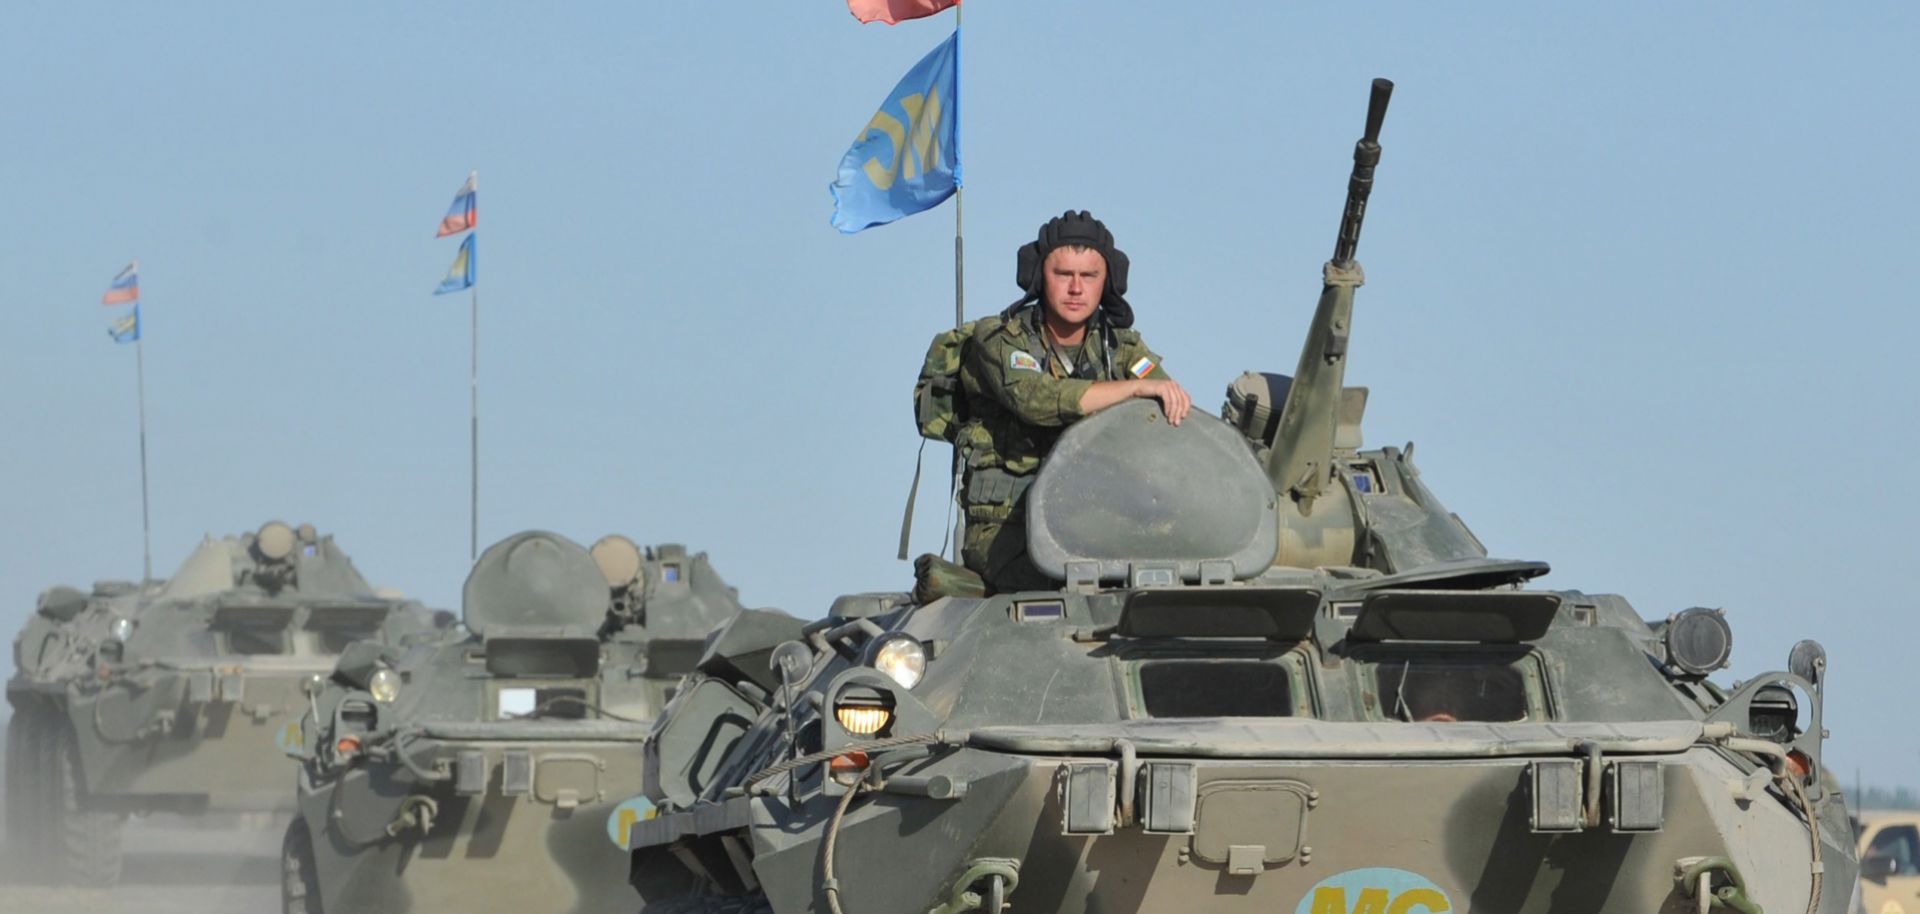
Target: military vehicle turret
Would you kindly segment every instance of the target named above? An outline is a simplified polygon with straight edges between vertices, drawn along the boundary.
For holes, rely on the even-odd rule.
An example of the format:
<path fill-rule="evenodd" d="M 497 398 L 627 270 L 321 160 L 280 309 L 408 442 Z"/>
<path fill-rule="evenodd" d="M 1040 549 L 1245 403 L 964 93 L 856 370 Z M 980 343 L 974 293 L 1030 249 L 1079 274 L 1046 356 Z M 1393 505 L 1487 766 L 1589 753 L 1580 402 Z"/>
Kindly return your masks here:
<path fill-rule="evenodd" d="M 404 650 L 377 644 L 355 645 L 317 688 L 297 755 L 299 812 L 284 842 L 283 893 L 286 912 L 373 914 L 456 911 L 631 912 L 638 902 L 626 880 L 626 857 L 608 841 L 610 829 L 647 814 L 644 805 L 617 806 L 641 789 L 640 744 L 678 679 L 694 665 L 709 632 L 741 611 L 735 594 L 705 557 L 672 544 L 643 550 L 624 537 L 604 537 L 589 550 L 552 533 L 526 532 L 488 548 L 464 585 L 464 620 L 470 636 Z"/>
<path fill-rule="evenodd" d="M 794 630 L 723 631 L 657 723 L 647 750 L 648 794 L 658 814 L 629 828 L 634 883 L 649 914 L 1243 911 L 1340 914 L 1699 911 L 1844 914 L 1857 870 L 1844 804 L 1821 767 L 1823 654 L 1811 641 L 1795 646 L 1784 667 L 1727 690 L 1707 681 L 1733 647 L 1725 615 L 1695 608 L 1649 624 L 1622 597 L 1527 588 L 1544 563 L 1493 559 L 1423 485 L 1405 450 L 1359 448 L 1357 396 L 1341 389 L 1357 266 L 1353 259 L 1390 83 L 1377 82 L 1340 239 L 1295 377 L 1235 383 L 1235 426 L 1195 412 L 1172 428 L 1151 401 L 1132 400 L 1084 419 L 1061 436 L 1028 493 L 1029 553 L 1058 589 L 912 602 L 906 594 L 843 597 L 825 619 Z"/>
<path fill-rule="evenodd" d="M 330 537 L 275 521 L 250 534 L 202 541 L 169 580 L 141 583 L 101 582 L 88 591 L 67 587 L 49 588 L 14 643 L 15 674 L 6 685 L 11 707 L 6 778 L 8 846 L 38 856 L 27 870 L 83 884 L 113 883 L 120 870 L 120 826 L 127 813 L 283 812 L 292 806 L 286 782 L 291 767 L 275 748 L 277 738 L 308 705 L 301 688 L 313 674 L 329 671 L 345 645 L 364 638 L 398 644 L 450 625 L 454 617 L 370 586 Z"/>

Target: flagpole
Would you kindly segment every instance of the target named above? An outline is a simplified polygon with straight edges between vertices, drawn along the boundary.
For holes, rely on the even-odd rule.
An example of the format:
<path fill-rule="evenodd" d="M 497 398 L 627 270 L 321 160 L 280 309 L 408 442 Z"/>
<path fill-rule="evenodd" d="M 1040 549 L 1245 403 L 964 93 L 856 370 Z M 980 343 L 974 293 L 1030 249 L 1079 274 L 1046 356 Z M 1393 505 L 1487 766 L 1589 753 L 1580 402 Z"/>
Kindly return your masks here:
<path fill-rule="evenodd" d="M 477 560 L 477 524 L 478 468 L 477 456 L 478 438 L 477 390 L 478 320 L 477 284 L 471 290 L 470 310 L 471 324 L 470 388 L 470 562 Z"/>
<path fill-rule="evenodd" d="M 142 497 L 143 561 L 143 586 L 152 580 L 146 434 L 144 402 L 144 375 L 143 342 L 144 328 L 138 325 L 139 318 L 136 304 L 136 332 L 141 335 L 136 337 L 137 392 L 139 414 L 139 445 Z"/>
<path fill-rule="evenodd" d="M 964 324 L 964 254 L 963 231 L 963 208 L 964 186 L 957 180 L 955 190 L 955 307 L 956 329 Z M 954 6 L 956 33 L 961 29 L 964 2 Z M 956 136 L 955 145 L 955 171 L 961 170 L 959 142 Z M 957 78 L 960 62 L 955 61 L 956 79 L 955 93 L 957 97 L 961 90 Z M 955 115 L 957 132 L 961 112 L 956 108 Z M 956 53 L 960 49 L 956 43 Z"/>
<path fill-rule="evenodd" d="M 955 206 L 954 270 L 955 276 L 955 329 L 964 326 L 964 256 L 963 215 L 964 187 L 958 135 L 955 137 L 954 154 L 957 177 L 954 196 Z M 953 519 L 951 527 L 952 559 L 958 562 L 963 540 L 965 514 L 956 510 L 961 474 L 960 450 L 956 444 L 952 454 L 948 510 Z M 962 90 L 958 77 L 961 61 L 955 60 L 955 94 L 956 98 L 955 127 L 957 134 L 962 115 L 959 98 Z M 954 7 L 956 37 L 962 25 L 964 3 L 956 3 Z M 956 41 L 956 58 L 960 51 L 960 43 Z"/>

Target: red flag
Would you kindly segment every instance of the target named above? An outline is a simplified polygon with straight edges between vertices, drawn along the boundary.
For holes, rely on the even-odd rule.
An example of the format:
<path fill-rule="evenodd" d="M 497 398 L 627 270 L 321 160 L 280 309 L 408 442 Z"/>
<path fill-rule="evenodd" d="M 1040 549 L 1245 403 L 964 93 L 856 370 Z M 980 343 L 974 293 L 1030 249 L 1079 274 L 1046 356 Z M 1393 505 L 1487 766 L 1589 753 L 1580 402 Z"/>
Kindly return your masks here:
<path fill-rule="evenodd" d="M 949 7 L 958 5 L 961 0 L 848 0 L 848 7 L 853 16 L 864 23 L 879 21 L 891 25 L 905 20 L 921 18 L 933 15 Z"/>

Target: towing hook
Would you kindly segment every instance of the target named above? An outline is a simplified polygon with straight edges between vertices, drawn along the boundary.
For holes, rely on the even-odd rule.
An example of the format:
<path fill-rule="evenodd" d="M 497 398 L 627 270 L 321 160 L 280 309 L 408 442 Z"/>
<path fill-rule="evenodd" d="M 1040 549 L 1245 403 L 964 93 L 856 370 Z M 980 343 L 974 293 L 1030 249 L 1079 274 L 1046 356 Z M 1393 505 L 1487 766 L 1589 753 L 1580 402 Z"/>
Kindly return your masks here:
<path fill-rule="evenodd" d="M 971 911 L 983 910 L 989 914 L 997 914 L 1004 909 L 1007 897 L 1018 884 L 1019 861 L 1011 858 L 977 858 L 969 862 L 962 876 L 955 881 L 952 893 L 946 902 L 931 909 L 927 914 L 964 914 Z M 985 891 L 975 891 L 976 886 L 982 887 Z"/>
<path fill-rule="evenodd" d="M 1676 861 L 1675 868 L 1676 889 L 1684 896 L 1696 900 L 1698 914 L 1707 914 L 1717 907 L 1744 914 L 1763 914 L 1763 908 L 1747 896 L 1743 877 L 1733 862 L 1727 857 L 1685 857 Z"/>
<path fill-rule="evenodd" d="M 386 827 L 386 834 L 390 837 L 399 837 L 403 832 L 417 828 L 423 838 L 432 831 L 437 813 L 437 802 L 431 797 L 413 793 L 403 800 L 399 811 L 394 818 Z"/>

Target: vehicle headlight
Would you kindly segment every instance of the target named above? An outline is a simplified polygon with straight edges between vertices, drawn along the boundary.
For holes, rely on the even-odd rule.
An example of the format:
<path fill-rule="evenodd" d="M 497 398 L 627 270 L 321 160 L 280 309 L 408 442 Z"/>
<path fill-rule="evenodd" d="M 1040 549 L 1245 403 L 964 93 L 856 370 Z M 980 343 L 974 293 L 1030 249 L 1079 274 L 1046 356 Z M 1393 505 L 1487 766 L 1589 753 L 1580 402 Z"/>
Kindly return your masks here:
<path fill-rule="evenodd" d="M 1669 661 L 1685 675 L 1700 678 L 1726 666 L 1730 657 L 1733 634 L 1722 610 L 1696 607 L 1681 611 L 1668 619 L 1664 639 Z"/>
<path fill-rule="evenodd" d="M 885 707 L 842 704 L 836 707 L 836 718 L 844 730 L 852 736 L 871 736 L 879 733 L 890 722 L 891 714 Z"/>
<path fill-rule="evenodd" d="M 893 698 L 883 690 L 865 686 L 852 686 L 841 692 L 834 701 L 834 718 L 848 735 L 858 737 L 884 736 L 893 718 Z"/>
<path fill-rule="evenodd" d="M 129 618 L 121 617 L 114 620 L 109 627 L 109 635 L 117 641 L 125 642 L 129 640 L 135 629 L 135 623 Z"/>
<path fill-rule="evenodd" d="M 400 674 L 389 668 L 384 668 L 374 671 L 368 681 L 368 692 L 375 701 L 382 704 L 390 704 L 397 699 L 402 682 Z"/>
<path fill-rule="evenodd" d="M 896 635 L 881 641 L 872 655 L 872 665 L 874 669 L 888 676 L 903 688 L 911 689 L 923 679 L 926 670 L 927 656 L 924 646 L 916 639 L 906 635 Z"/>

